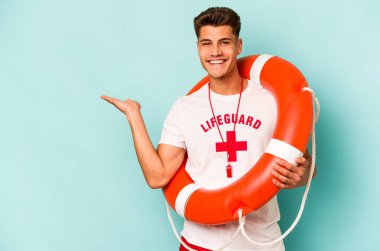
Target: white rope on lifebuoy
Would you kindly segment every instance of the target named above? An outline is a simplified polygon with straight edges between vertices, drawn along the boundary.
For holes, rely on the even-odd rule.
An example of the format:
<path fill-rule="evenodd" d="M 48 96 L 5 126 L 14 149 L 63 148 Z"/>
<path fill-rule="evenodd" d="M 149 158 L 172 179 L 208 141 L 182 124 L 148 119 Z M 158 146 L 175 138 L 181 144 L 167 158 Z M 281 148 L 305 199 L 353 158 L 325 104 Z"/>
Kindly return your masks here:
<path fill-rule="evenodd" d="M 282 235 L 275 239 L 269 242 L 257 242 L 253 240 L 249 237 L 245 231 L 244 227 L 245 223 L 245 216 L 242 215 L 242 209 L 238 209 L 239 221 L 239 225 L 233 236 L 227 242 L 214 251 L 220 251 L 227 247 L 234 241 L 237 236 L 239 232 L 251 243 L 258 246 L 267 246 L 275 244 L 279 242 L 288 236 L 294 229 L 298 223 L 302 215 L 305 206 L 313 175 L 315 170 L 316 150 L 315 125 L 318 120 L 320 112 L 320 106 L 319 102 L 314 93 L 312 89 L 308 87 L 304 87 L 302 91 L 307 91 L 311 93 L 314 102 L 313 106 L 314 111 L 312 126 L 312 160 L 311 167 L 306 187 L 303 195 L 302 200 L 299 211 L 294 221 L 290 227 Z M 166 203 L 167 213 L 171 226 L 176 237 L 181 244 L 190 251 L 197 251 L 196 249 L 192 249 L 182 241 L 179 235 L 172 219 L 169 206 L 167 202 Z M 316 107 L 314 107 L 315 102 Z"/>
<path fill-rule="evenodd" d="M 315 118 L 315 123 L 312 124 L 315 125 L 318 121 L 320 113 L 320 104 L 318 100 L 315 95 L 314 91 L 309 87 L 305 87 L 304 86 L 303 91 L 307 91 L 311 93 L 313 100 L 314 101 L 316 105 Z"/>
<path fill-rule="evenodd" d="M 197 251 L 197 250 L 190 248 L 187 244 L 182 241 L 179 235 L 175 225 L 174 223 L 171 215 L 169 206 L 167 202 L 165 200 L 166 205 L 167 213 L 168 218 L 171 225 L 173 231 L 177 239 L 184 247 L 190 251 Z"/>
<path fill-rule="evenodd" d="M 275 244 L 287 237 L 290 233 L 295 227 L 298 223 L 302 215 L 308 194 L 315 169 L 316 151 L 315 127 L 315 125 L 319 117 L 320 111 L 320 105 L 318 100 L 315 96 L 314 92 L 310 87 L 305 87 L 302 91 L 307 91 L 311 93 L 313 100 L 315 103 L 316 107 L 316 111 L 314 110 L 313 120 L 312 127 L 312 160 L 310 172 L 307 183 L 302 200 L 299 211 L 294 221 L 287 231 L 279 237 L 269 242 L 257 242 L 251 239 L 245 232 L 244 225 L 239 227 L 241 230 L 243 236 L 250 242 L 255 245 L 260 246 L 267 246 Z M 239 209 L 239 219 L 241 220 L 246 217 L 242 217 L 242 211 L 243 210 Z M 314 109 L 314 103 L 313 104 Z"/>

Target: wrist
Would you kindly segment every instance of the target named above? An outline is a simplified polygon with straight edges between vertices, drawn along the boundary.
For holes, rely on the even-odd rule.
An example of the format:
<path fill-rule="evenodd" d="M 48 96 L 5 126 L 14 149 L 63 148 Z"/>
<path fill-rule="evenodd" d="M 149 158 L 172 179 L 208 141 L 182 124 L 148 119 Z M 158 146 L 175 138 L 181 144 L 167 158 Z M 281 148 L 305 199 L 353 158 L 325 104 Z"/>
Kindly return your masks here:
<path fill-rule="evenodd" d="M 127 118 L 129 122 L 129 123 L 133 123 L 137 119 L 141 118 L 141 115 L 140 110 L 136 109 L 132 109 L 128 111 L 127 111 L 124 113 Z"/>

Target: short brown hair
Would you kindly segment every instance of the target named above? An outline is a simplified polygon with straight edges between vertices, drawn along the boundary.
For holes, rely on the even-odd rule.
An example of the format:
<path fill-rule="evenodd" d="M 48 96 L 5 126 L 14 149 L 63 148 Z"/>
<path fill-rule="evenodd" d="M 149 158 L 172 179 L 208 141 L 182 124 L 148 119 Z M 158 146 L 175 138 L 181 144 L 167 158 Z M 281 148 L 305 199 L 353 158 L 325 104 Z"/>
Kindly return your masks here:
<path fill-rule="evenodd" d="M 194 28 L 198 39 L 199 37 L 200 29 L 204 26 L 209 25 L 214 26 L 218 26 L 227 25 L 231 26 L 233 34 L 238 38 L 240 32 L 241 24 L 239 15 L 233 10 L 229 8 L 225 7 L 211 7 L 206 10 L 202 12 L 196 17 L 194 19 Z"/>

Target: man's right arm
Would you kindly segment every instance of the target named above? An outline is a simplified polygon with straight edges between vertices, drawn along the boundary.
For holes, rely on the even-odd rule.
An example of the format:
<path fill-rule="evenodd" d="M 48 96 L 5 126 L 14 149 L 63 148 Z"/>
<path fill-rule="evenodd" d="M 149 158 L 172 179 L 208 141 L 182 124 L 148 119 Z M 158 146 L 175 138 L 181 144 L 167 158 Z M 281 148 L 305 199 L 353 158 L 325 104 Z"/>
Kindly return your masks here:
<path fill-rule="evenodd" d="M 171 179 L 177 171 L 183 161 L 185 154 L 185 149 L 183 148 L 165 144 L 159 144 L 157 151 L 151 142 L 142 116 L 140 110 L 140 104 L 137 102 L 129 99 L 122 101 L 111 97 L 103 96 L 101 98 L 112 104 L 118 109 L 126 115 L 132 132 L 134 144 L 137 156 L 142 170 L 147 183 L 151 188 L 161 188 L 168 184 Z"/>
<path fill-rule="evenodd" d="M 159 144 L 157 151 L 151 142 L 144 122 L 141 114 L 138 110 L 130 114 L 129 121 L 133 137 L 136 153 L 145 178 L 148 185 L 152 188 L 162 188 L 170 181 L 180 166 L 185 156 L 185 149 L 180 147 L 173 146 L 166 144 Z"/>

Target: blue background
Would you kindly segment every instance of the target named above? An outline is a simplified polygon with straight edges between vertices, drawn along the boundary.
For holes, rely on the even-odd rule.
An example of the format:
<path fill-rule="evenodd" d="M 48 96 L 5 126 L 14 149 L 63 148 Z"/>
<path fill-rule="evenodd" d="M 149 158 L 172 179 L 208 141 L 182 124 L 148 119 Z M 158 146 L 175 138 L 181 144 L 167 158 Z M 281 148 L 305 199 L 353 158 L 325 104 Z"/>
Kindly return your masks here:
<path fill-rule="evenodd" d="M 378 232 L 380 227 L 379 174 L 379 112 L 380 102 L 377 96 L 379 82 L 380 34 L 379 2 L 375 0 L 353 1 L 314 1 L 294 0 L 282 1 L 268 0 L 204 1 L 168 0 L 164 1 L 82 0 L 1 0 L 0 5 L 0 140 L 0 251 L 25 251 L 176 250 L 178 245 L 165 215 L 164 198 L 160 190 L 150 190 L 146 184 L 137 161 L 127 120 L 121 113 L 99 98 L 102 93 L 124 99 L 130 97 L 139 101 L 153 143 L 157 145 L 163 121 L 173 101 L 179 96 L 184 95 L 205 73 L 198 62 L 192 20 L 198 13 L 210 6 L 229 6 L 236 10 L 242 18 L 243 55 L 266 53 L 280 56 L 294 63 L 304 74 L 319 98 L 323 109 L 317 126 L 318 174 L 313 183 L 303 217 L 294 231 L 285 241 L 288 250 L 380 250 Z M 279 196 L 282 216 L 281 227 L 284 231 L 292 222 L 297 212 L 303 192 L 303 188 L 290 191 L 282 191 Z M 176 224 L 179 228 L 183 219 L 175 215 Z"/>

